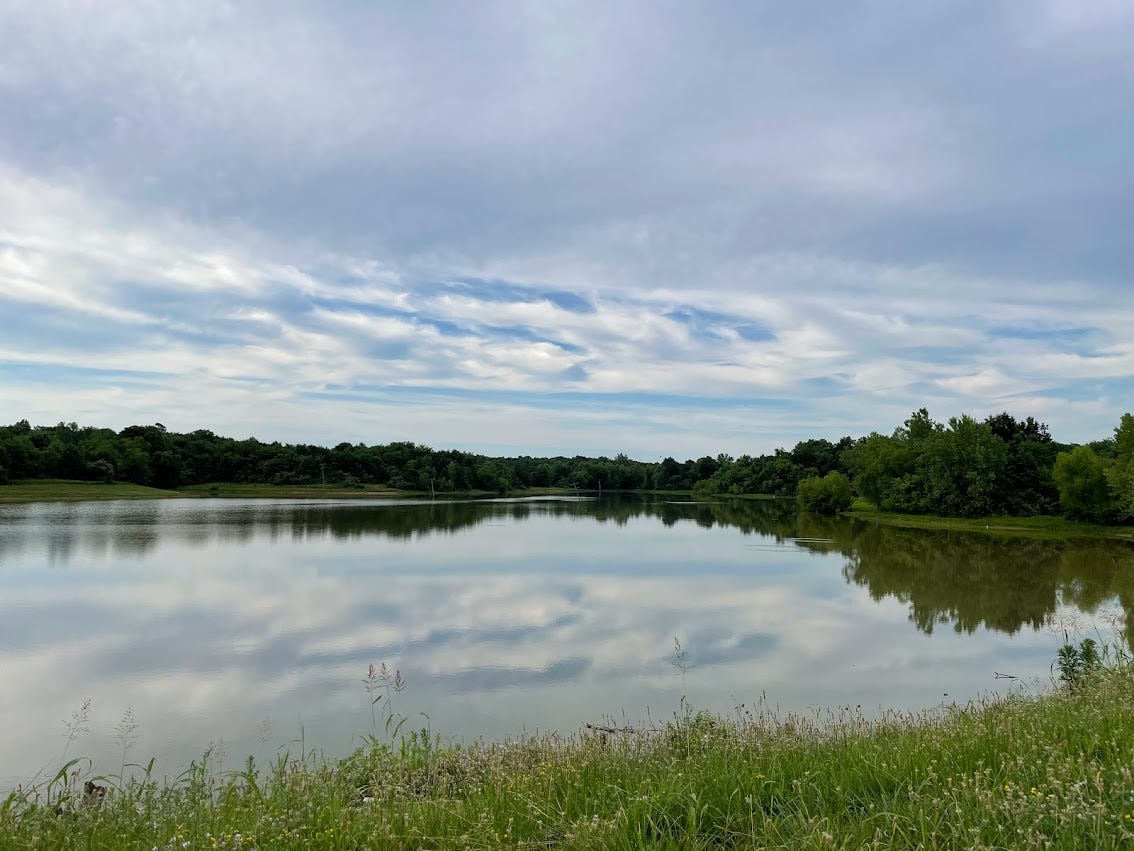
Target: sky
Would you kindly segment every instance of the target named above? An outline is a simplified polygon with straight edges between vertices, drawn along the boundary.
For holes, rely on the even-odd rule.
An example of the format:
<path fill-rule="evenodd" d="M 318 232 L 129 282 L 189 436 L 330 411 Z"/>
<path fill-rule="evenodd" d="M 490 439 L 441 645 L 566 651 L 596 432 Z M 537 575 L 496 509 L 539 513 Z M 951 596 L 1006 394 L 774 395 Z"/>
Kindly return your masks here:
<path fill-rule="evenodd" d="M 0 16 L 0 420 L 109 426 L 161 422 L 171 430 L 326 444 L 404 440 L 499 455 L 618 454 L 648 460 L 765 452 L 811 438 L 889 432 L 922 405 L 939 421 L 960 414 L 1034 416 L 1068 443 L 1109 437 L 1134 393 L 1134 5 L 1120 0 L 1005 2 L 544 2 L 412 3 L 179 0 L 7 0 Z"/>

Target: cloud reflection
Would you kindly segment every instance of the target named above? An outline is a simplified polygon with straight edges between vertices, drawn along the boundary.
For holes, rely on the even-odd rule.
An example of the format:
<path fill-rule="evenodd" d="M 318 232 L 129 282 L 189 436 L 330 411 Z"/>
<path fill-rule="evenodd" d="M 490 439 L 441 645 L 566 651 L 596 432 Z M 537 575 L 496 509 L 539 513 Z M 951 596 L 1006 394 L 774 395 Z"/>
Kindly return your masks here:
<path fill-rule="evenodd" d="M 5 634 L 0 661 L 7 677 L 0 708 L 11 721 L 0 735 L 17 766 L 39 765 L 53 753 L 62 720 L 87 695 L 109 715 L 134 707 L 152 753 L 183 762 L 219 736 L 251 749 L 250 735 L 264 717 L 303 718 L 303 727 L 330 750 L 343 749 L 370 721 L 359 680 L 370 662 L 384 661 L 401 669 L 411 687 L 397 697 L 398 712 L 427 712 L 438 729 L 457 736 L 508 735 L 528 724 L 567 730 L 623 707 L 632 714 L 675 706 L 683 687 L 697 704 L 720 710 L 764 691 L 788 708 L 842 702 L 919 707 L 993 687 L 990 671 L 1015 664 L 1018 676 L 1046 674 L 1056 640 L 1042 629 L 1061 611 L 1093 612 L 1134 602 L 1132 548 L 1103 542 L 1081 545 L 938 535 L 798 517 L 789 503 L 723 502 L 695 504 L 628 500 L 343 505 L 206 501 L 0 508 L 0 574 L 7 590 L 0 608 Z M 688 651 L 684 682 L 671 658 L 674 635 Z"/>

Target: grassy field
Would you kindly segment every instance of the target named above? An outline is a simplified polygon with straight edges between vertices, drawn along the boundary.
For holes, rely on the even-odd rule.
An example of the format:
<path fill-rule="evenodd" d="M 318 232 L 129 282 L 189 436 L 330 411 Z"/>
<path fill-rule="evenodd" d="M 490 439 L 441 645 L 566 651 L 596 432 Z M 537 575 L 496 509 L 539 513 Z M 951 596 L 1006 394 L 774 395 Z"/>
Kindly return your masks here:
<path fill-rule="evenodd" d="M 728 719 L 682 711 L 656 731 L 587 731 L 571 737 L 544 737 L 460 747 L 442 745 L 424 733 L 404 735 L 391 743 L 372 736 L 368 745 L 338 762 L 312 753 L 281 756 L 272 766 L 221 773 L 204 757 L 172 781 L 98 782 L 86 792 L 79 769 L 35 790 L 16 792 L 0 805 L 0 848 L 7 849 L 388 849 L 612 849 L 833 848 L 1112 849 L 1134 847 L 1134 672 L 1126 666 L 1092 675 L 1073 688 L 869 722 L 855 713 L 783 717 L 744 706 Z"/>

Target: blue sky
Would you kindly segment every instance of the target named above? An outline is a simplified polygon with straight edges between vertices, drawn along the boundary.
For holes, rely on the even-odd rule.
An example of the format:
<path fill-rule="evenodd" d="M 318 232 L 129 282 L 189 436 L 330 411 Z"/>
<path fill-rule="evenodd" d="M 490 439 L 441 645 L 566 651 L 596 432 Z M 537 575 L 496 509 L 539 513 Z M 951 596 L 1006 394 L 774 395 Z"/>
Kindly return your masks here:
<path fill-rule="evenodd" d="M 767 451 L 813 437 L 888 431 L 924 404 L 936 418 L 1006 411 L 1047 421 L 1058 439 L 1081 442 L 1109 435 L 1134 396 L 1134 53 L 1134 6 L 1126 2 L 580 3 L 161 2 L 15 2 L 0 7 L 0 272 L 0 419 L 121 426 L 159 421 L 171 429 L 318 443 L 408 441 L 501 454 L 627 454 L 644 459 Z"/>

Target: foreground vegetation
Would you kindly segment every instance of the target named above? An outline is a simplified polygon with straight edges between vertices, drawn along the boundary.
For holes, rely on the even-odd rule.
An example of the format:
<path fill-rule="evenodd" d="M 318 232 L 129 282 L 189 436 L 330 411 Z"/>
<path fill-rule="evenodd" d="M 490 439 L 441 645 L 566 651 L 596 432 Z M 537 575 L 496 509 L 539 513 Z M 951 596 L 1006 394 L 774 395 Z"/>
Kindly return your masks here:
<path fill-rule="evenodd" d="M 653 731 L 590 729 L 573 737 L 533 737 L 514 742 L 445 747 L 425 732 L 401 736 L 391 746 L 372 736 L 366 746 L 339 762 L 311 753 L 281 756 L 273 766 L 220 774 L 203 758 L 170 783 L 147 779 L 85 785 L 77 767 L 36 790 L 13 793 L 0 807 L 0 849 L 129 849 L 594 848 L 1120 848 L 1134 843 L 1134 676 L 1129 667 L 1102 670 L 1095 656 L 1066 649 L 1059 662 L 1065 681 L 1055 692 L 1029 697 L 1016 696 L 917 716 L 895 715 L 871 722 L 850 710 L 836 716 L 786 716 L 742 706 L 729 720 L 687 711 Z"/>

